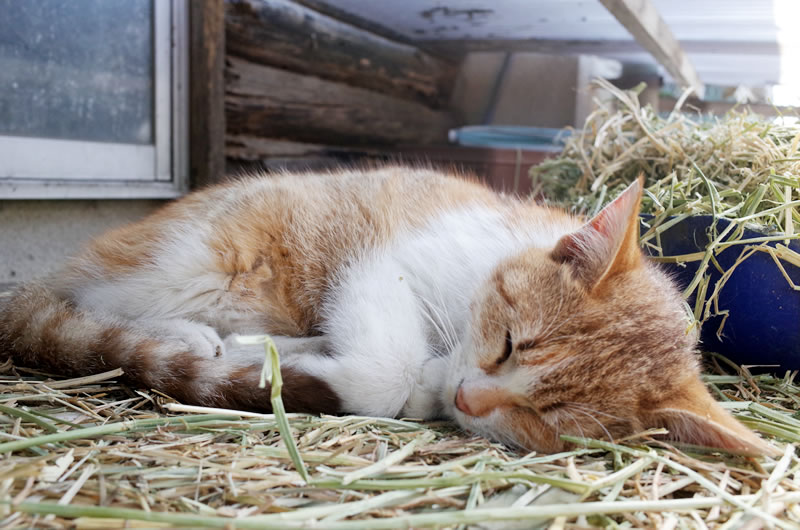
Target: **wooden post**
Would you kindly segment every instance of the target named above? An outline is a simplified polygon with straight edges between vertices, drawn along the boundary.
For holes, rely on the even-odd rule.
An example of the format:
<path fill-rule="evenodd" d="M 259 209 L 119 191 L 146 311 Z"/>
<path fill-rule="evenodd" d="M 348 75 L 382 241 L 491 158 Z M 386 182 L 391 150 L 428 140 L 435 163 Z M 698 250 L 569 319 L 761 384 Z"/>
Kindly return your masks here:
<path fill-rule="evenodd" d="M 190 103 L 189 107 L 190 147 L 190 184 L 192 188 L 198 188 L 221 181 L 225 175 L 225 162 L 224 143 L 225 139 L 224 84 L 225 36 L 224 0 L 191 0 L 190 4 Z"/>
<path fill-rule="evenodd" d="M 694 89 L 698 97 L 702 98 L 704 93 L 704 87 L 700 78 L 681 46 L 657 11 L 651 0 L 599 0 L 631 34 L 641 46 L 647 50 L 672 76 L 677 82 Z"/>

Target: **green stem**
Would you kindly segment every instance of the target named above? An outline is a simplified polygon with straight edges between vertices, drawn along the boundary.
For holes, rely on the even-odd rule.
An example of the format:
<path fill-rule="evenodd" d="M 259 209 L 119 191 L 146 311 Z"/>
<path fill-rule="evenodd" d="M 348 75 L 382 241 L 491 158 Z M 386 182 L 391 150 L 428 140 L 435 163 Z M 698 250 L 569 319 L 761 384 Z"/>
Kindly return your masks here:
<path fill-rule="evenodd" d="M 480 481 L 500 480 L 513 481 L 526 481 L 532 483 L 548 484 L 575 493 L 582 494 L 591 488 L 589 484 L 561 478 L 524 472 L 507 473 L 501 472 L 484 472 L 458 476 L 410 479 L 375 479 L 357 480 L 345 485 L 341 480 L 328 478 L 311 481 L 312 486 L 324 488 L 362 490 L 390 490 L 428 487 L 433 488 L 468 485 Z"/>
<path fill-rule="evenodd" d="M 266 352 L 271 361 L 271 404 L 279 429 L 280 435 L 283 440 L 292 461 L 301 477 L 305 483 L 309 483 L 310 479 L 307 469 L 300 454 L 292 433 L 281 397 L 282 383 L 279 354 L 275 344 L 271 337 L 265 336 L 265 346 Z"/>
<path fill-rule="evenodd" d="M 225 415 L 198 415 L 196 416 L 186 416 L 140 420 L 128 420 L 99 426 L 54 433 L 0 444 L 0 454 L 26 449 L 46 444 L 97 437 L 120 432 L 148 429 L 161 426 L 181 424 L 188 424 L 207 421 L 221 421 L 240 420 L 239 416 Z"/>
<path fill-rule="evenodd" d="M 569 518 L 600 514 L 647 512 L 671 512 L 696 510 L 727 504 L 725 499 L 714 496 L 681 499 L 575 503 L 522 507 L 477 508 L 469 510 L 451 510 L 407 515 L 381 519 L 319 522 L 300 519 L 291 511 L 286 518 L 282 513 L 239 518 L 204 516 L 190 514 L 153 512 L 131 509 L 25 502 L 12 506 L 13 510 L 27 514 L 52 515 L 68 518 L 84 517 L 159 522 L 180 526 L 215 528 L 233 527 L 243 529 L 274 529 L 307 528 L 310 522 L 315 522 L 314 528 L 327 528 L 333 530 L 361 529 L 366 527 L 377 530 L 382 529 L 441 526 L 451 526 L 459 524 L 472 524 L 491 521 L 522 521 L 536 519 L 549 519 L 561 516 Z M 773 497 L 772 502 L 795 503 L 800 501 L 800 491 Z M 755 495 L 732 496 L 738 505 L 742 505 L 756 498 Z M 0 501 L 0 505 L 10 503 L 6 501 Z M 781 522 L 782 527 L 788 526 L 785 522 Z"/>
<path fill-rule="evenodd" d="M 52 433 L 60 431 L 55 426 L 26 411 L 16 408 L 0 405 L 0 411 L 13 417 L 17 417 L 29 422 L 34 423 L 48 432 Z"/>

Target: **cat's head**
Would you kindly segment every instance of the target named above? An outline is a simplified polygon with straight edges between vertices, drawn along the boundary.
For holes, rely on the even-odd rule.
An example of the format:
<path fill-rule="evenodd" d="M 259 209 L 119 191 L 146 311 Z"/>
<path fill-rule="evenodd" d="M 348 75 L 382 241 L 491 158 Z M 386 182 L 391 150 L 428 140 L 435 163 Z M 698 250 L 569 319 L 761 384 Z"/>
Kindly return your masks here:
<path fill-rule="evenodd" d="M 461 426 L 511 444 L 534 450 L 556 452 L 566 447 L 561 434 L 615 440 L 654 427 L 667 427 L 671 438 L 687 443 L 717 447 L 744 453 L 775 453 L 773 449 L 737 421 L 715 402 L 699 379 L 695 332 L 690 332 L 680 293 L 667 276 L 645 259 L 638 245 L 639 225 L 638 214 L 643 185 L 640 179 L 580 229 L 563 237 L 553 249 L 530 249 L 503 262 L 483 288 L 473 307 L 472 323 L 448 379 L 445 399 Z"/>

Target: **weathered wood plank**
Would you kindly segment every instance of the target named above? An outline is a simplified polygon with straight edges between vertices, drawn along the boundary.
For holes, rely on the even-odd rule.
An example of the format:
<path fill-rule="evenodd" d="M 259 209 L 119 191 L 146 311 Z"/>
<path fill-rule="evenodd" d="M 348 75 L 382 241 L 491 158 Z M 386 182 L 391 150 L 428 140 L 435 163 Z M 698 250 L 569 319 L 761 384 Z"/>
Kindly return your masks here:
<path fill-rule="evenodd" d="M 390 97 L 371 91 L 262 65 L 229 55 L 227 59 L 225 102 L 228 135 L 249 135 L 268 138 L 287 138 L 293 141 L 337 145 L 359 145 L 407 143 L 418 144 L 446 143 L 448 130 L 452 125 L 451 116 L 447 113 L 433 110 L 421 104 Z"/>
<path fill-rule="evenodd" d="M 190 84 L 189 122 L 190 132 L 190 185 L 195 188 L 218 182 L 225 177 L 224 133 L 225 135 L 224 84 L 225 35 L 224 28 L 224 7 L 223 0 L 190 1 Z"/>
<path fill-rule="evenodd" d="M 702 81 L 681 46 L 657 11 L 651 0 L 599 0 L 631 34 L 673 77 L 676 81 L 694 89 L 699 97 L 703 96 L 704 89 Z"/>
<path fill-rule="evenodd" d="M 226 0 L 226 15 L 227 53 L 258 63 L 277 67 L 374 90 L 389 95 L 419 101 L 431 106 L 440 107 L 446 104 L 456 72 L 454 64 L 435 58 L 410 45 L 393 41 L 340 21 L 288 0 Z"/>

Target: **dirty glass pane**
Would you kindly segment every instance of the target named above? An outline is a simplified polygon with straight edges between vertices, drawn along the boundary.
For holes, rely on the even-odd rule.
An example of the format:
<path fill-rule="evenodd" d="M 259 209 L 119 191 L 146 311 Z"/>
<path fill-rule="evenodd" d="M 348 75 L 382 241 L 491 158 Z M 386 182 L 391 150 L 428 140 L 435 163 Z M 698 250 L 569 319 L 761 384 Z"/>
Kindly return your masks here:
<path fill-rule="evenodd" d="M 154 90 L 152 0 L 0 0 L 0 134 L 79 140 L 148 144 L 153 143 L 153 96 Z"/>

